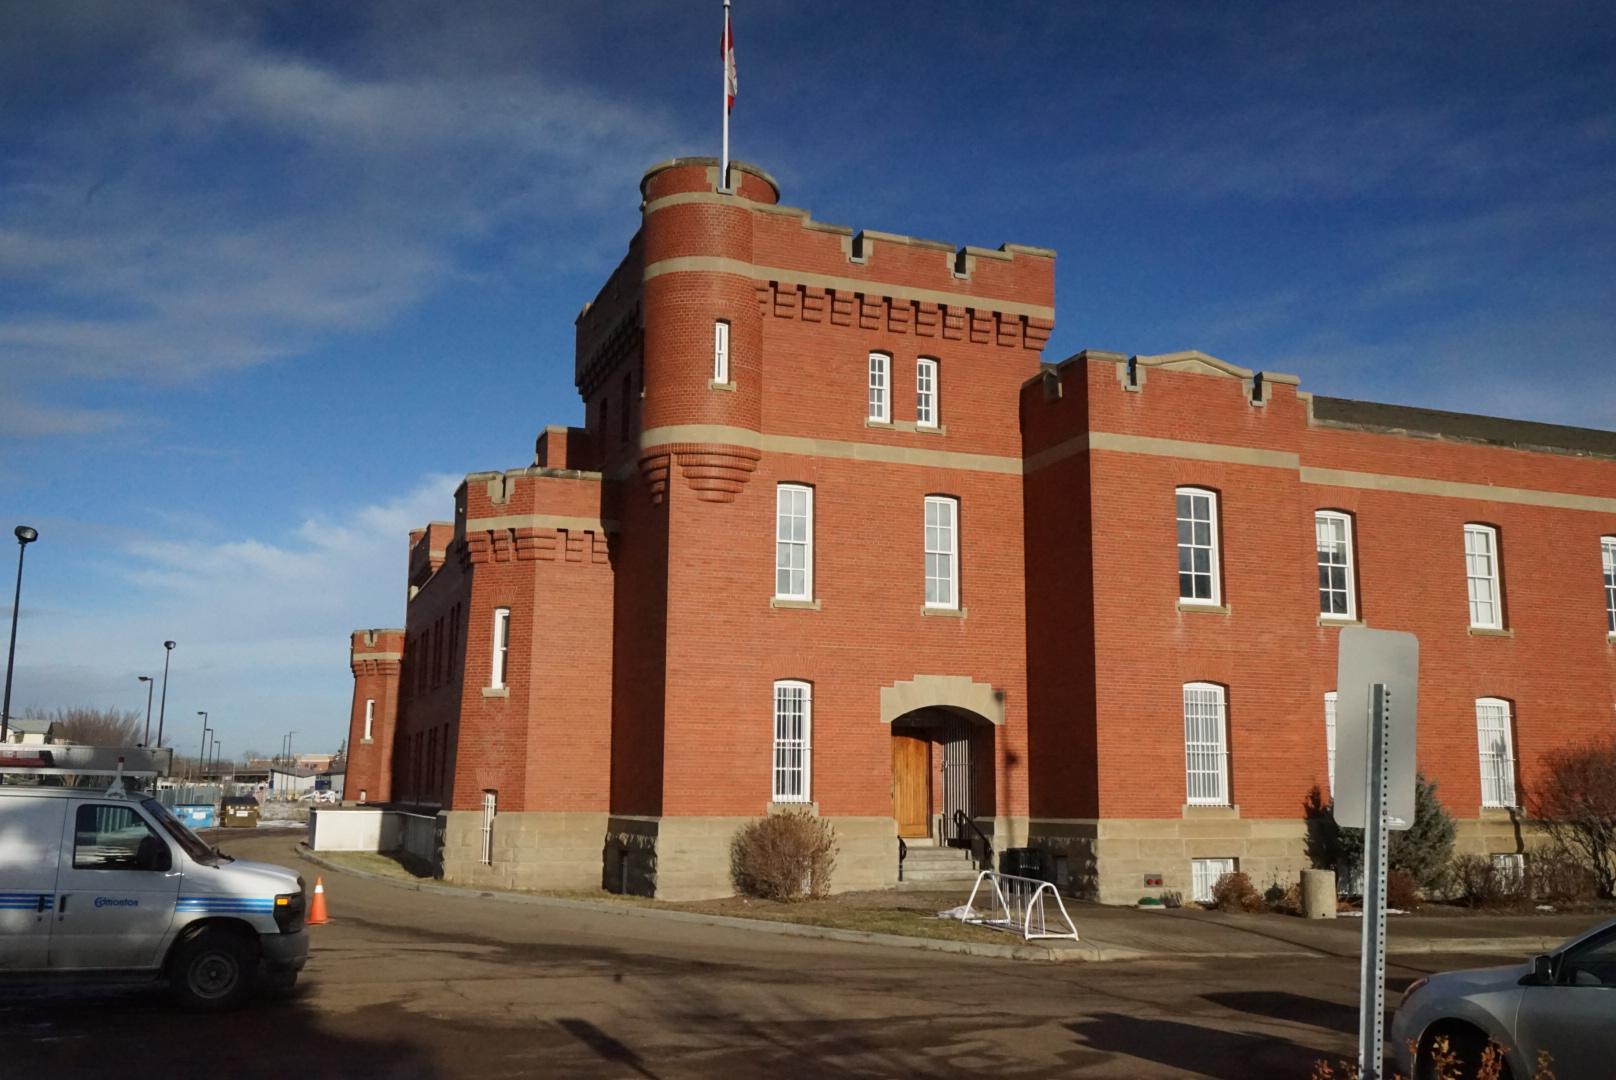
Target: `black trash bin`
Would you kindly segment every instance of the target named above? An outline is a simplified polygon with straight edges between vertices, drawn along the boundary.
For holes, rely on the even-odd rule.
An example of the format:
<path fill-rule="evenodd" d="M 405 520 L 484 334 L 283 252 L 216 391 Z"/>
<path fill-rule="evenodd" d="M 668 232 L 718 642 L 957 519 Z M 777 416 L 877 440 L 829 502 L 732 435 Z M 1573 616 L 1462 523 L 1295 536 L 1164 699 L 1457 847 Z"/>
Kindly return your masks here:
<path fill-rule="evenodd" d="M 1022 847 L 1007 849 L 1000 854 L 1000 873 L 1016 876 L 1043 879 L 1043 852 L 1038 848 Z"/>

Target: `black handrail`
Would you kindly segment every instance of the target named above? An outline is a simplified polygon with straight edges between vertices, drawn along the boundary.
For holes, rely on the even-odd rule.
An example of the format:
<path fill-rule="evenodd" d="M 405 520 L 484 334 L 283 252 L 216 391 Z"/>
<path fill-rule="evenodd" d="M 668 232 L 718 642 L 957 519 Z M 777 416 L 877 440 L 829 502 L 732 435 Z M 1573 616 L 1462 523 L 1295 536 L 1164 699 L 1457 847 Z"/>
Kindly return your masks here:
<path fill-rule="evenodd" d="M 966 831 L 967 826 L 980 839 L 984 849 L 984 857 L 985 868 L 989 870 L 995 869 L 993 847 L 990 839 L 970 817 L 962 810 L 955 810 L 954 815 L 954 821 L 959 837 L 969 840 Z"/>

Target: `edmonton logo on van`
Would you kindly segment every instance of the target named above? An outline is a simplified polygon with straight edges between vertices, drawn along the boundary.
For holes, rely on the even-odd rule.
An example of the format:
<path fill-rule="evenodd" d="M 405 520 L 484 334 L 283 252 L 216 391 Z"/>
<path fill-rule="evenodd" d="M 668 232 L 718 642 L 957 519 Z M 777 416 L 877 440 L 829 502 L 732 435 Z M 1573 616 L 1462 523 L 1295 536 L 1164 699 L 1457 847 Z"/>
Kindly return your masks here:
<path fill-rule="evenodd" d="M 110 907 L 139 907 L 139 900 L 131 898 L 109 897 L 97 897 L 94 902 L 95 908 Z"/>

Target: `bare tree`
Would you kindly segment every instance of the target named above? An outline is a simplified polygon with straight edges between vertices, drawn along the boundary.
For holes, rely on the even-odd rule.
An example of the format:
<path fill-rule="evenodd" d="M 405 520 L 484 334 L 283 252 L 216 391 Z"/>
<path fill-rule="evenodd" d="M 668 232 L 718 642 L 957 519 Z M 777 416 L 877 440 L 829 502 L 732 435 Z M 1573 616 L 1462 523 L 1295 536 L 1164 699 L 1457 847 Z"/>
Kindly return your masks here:
<path fill-rule="evenodd" d="M 1560 851 L 1593 872 L 1601 897 L 1616 898 L 1616 736 L 1552 750 L 1543 755 L 1540 782 L 1527 793 L 1527 808 Z"/>
<path fill-rule="evenodd" d="M 64 742 L 76 745 L 112 747 L 127 747 L 136 745 L 141 730 L 140 713 L 134 710 L 100 709 L 85 707 L 59 708 L 53 713 L 30 709 L 24 713 L 25 718 L 54 722 L 57 729 L 57 738 Z"/>

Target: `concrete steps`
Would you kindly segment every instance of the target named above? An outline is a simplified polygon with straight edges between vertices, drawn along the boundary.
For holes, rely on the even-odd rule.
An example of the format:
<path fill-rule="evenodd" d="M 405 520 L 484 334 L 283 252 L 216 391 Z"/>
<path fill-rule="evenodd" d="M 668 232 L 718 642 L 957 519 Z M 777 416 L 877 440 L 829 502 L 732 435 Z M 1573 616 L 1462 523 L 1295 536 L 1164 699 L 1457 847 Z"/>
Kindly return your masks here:
<path fill-rule="evenodd" d="M 903 885 L 971 884 L 977 875 L 977 869 L 969 851 L 963 848 L 910 845 L 903 863 Z"/>

